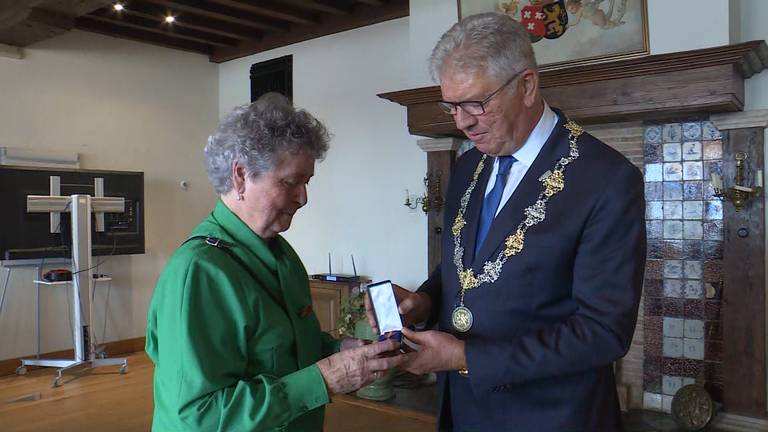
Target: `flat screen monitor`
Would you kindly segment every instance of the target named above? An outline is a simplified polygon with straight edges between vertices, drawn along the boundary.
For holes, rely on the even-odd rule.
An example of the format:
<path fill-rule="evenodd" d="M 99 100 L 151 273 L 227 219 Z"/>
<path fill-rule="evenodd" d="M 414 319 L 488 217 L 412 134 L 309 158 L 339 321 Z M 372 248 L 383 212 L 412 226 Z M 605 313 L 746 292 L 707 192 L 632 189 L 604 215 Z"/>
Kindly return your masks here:
<path fill-rule="evenodd" d="M 72 258 L 71 218 L 69 212 L 61 212 L 59 233 L 51 233 L 50 213 L 27 213 L 27 195 L 50 195 L 50 176 L 60 176 L 60 196 L 79 194 L 95 196 L 94 179 L 102 177 L 105 197 L 121 197 L 125 199 L 125 213 L 104 213 L 104 232 L 96 232 L 96 224 L 92 220 L 92 256 L 143 254 L 145 250 L 144 225 L 144 185 L 142 172 L 69 169 L 36 168 L 15 166 L 0 166 L 0 257 L 5 260 L 28 259 L 55 257 Z"/>

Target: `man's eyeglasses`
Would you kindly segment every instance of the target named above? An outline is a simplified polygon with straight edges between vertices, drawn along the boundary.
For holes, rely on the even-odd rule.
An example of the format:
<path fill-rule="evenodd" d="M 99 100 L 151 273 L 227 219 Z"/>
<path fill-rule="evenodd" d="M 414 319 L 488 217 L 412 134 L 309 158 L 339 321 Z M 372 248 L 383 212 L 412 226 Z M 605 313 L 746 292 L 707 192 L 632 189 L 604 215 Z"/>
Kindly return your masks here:
<path fill-rule="evenodd" d="M 515 80 L 525 69 L 515 73 L 515 74 L 501 86 L 481 101 L 471 101 L 451 102 L 442 100 L 438 102 L 439 107 L 446 113 L 453 115 L 455 115 L 460 107 L 465 113 L 474 116 L 478 116 L 484 114 L 486 104 L 497 94 L 504 88 Z"/>

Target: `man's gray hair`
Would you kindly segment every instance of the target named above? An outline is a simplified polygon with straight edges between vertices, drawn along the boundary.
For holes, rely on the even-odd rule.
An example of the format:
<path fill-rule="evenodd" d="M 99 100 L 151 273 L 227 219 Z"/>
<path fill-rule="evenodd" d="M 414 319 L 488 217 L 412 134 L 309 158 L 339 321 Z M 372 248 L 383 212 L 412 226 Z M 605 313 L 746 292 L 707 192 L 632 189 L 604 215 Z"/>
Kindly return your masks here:
<path fill-rule="evenodd" d="M 468 16 L 455 24 L 443 35 L 434 48 L 430 57 L 430 71 L 434 80 L 440 84 L 442 74 L 448 67 L 458 72 L 469 73 L 485 73 L 498 80 L 503 81 L 526 68 L 536 69 L 536 62 L 529 35 L 519 23 L 507 15 L 492 12 Z"/>
<path fill-rule="evenodd" d="M 209 179 L 217 193 L 224 194 L 232 190 L 232 164 L 236 161 L 245 166 L 249 177 L 254 178 L 273 169 L 282 158 L 304 151 L 308 152 L 316 159 L 323 159 L 327 151 L 330 138 L 325 126 L 305 110 L 295 108 L 287 98 L 277 93 L 266 93 L 255 102 L 237 107 L 223 119 L 214 134 L 210 136 L 204 150 L 206 159 L 206 167 Z"/>

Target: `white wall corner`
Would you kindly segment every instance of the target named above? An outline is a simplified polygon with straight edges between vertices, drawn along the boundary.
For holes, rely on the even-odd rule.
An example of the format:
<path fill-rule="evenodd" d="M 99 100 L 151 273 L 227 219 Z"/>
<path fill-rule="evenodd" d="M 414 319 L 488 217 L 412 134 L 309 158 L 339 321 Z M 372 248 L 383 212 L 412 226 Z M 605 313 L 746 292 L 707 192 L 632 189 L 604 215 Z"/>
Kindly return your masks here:
<path fill-rule="evenodd" d="M 23 52 L 22 48 L 4 44 L 0 44 L 0 58 L 23 59 Z"/>

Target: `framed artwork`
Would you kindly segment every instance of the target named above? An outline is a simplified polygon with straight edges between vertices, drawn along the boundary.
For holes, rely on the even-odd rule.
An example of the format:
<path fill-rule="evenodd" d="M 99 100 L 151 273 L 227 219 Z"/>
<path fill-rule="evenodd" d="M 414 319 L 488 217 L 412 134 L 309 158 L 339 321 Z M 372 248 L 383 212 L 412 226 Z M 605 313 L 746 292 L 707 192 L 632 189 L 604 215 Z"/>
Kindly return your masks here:
<path fill-rule="evenodd" d="M 649 55 L 647 12 L 646 0 L 458 0 L 459 19 L 474 14 L 493 11 L 506 14 L 522 24 L 530 35 L 537 61 L 542 70 L 556 69 L 569 66 L 588 64 Z"/>

